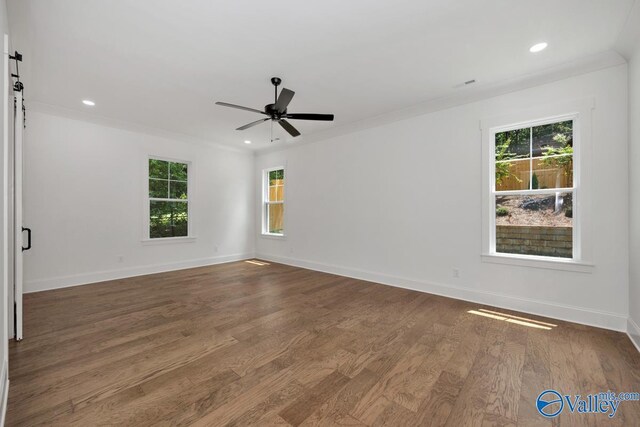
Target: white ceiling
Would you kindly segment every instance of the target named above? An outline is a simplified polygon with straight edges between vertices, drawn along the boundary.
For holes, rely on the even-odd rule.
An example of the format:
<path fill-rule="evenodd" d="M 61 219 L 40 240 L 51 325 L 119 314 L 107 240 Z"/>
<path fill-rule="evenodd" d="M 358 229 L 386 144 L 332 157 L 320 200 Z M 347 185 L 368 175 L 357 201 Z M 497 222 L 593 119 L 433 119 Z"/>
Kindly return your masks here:
<path fill-rule="evenodd" d="M 468 88 L 455 88 L 465 80 L 476 79 L 478 87 L 537 73 L 591 55 L 612 49 L 635 0 L 455 0 L 324 0 L 320 1 L 196 0 L 8 0 L 12 48 L 24 53 L 22 71 L 27 101 L 52 105 L 143 126 L 185 134 L 242 148 L 244 139 L 252 140 L 254 150 L 269 146 L 269 123 L 239 133 L 234 128 L 260 118 L 257 114 L 215 106 L 214 101 L 224 101 L 260 109 L 273 99 L 272 75 L 284 78 L 283 86 L 297 91 L 289 112 L 335 113 L 335 123 L 292 121 L 305 136 L 435 99 L 450 96 Z M 549 42 L 548 50 L 532 55 L 527 49 L 539 40 Z M 97 105 L 91 109 L 82 105 L 81 99 L 93 99 Z M 286 139 L 286 134 L 278 128 L 275 135 Z"/>

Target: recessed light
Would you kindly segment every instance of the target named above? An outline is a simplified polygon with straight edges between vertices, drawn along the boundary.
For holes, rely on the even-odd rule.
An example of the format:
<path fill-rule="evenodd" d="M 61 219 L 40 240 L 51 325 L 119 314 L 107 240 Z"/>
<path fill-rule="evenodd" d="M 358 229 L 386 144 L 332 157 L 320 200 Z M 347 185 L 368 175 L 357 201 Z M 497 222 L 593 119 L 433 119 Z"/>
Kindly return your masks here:
<path fill-rule="evenodd" d="M 247 144 L 251 144 L 251 141 L 249 140 L 245 140 L 244 143 Z"/>
<path fill-rule="evenodd" d="M 538 43 L 530 47 L 529 51 L 533 53 L 536 53 L 541 51 L 545 49 L 548 45 L 546 42 L 540 42 L 542 43 Z"/>
<path fill-rule="evenodd" d="M 84 100 L 81 102 L 85 105 L 90 106 L 95 106 L 95 102 L 94 102 L 90 100 Z"/>

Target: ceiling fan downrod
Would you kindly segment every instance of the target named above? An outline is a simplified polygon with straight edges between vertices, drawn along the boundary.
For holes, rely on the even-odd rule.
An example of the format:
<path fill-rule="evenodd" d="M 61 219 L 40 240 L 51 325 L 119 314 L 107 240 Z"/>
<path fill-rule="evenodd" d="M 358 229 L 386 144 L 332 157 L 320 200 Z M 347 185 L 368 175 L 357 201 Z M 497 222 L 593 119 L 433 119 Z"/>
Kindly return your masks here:
<path fill-rule="evenodd" d="M 281 83 L 282 82 L 281 78 L 277 77 L 272 77 L 271 80 L 271 82 L 274 86 L 275 95 L 274 98 L 274 105 L 277 101 L 278 96 L 278 92 L 277 88 Z"/>

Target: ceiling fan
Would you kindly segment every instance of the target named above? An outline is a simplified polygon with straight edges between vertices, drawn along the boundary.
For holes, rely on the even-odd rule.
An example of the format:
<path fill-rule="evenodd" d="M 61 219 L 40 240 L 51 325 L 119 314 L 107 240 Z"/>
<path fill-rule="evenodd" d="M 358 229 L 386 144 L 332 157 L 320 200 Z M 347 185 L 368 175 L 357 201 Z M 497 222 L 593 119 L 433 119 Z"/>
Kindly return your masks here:
<path fill-rule="evenodd" d="M 301 113 L 288 113 L 287 108 L 293 97 L 295 92 L 283 87 L 278 97 L 278 87 L 282 81 L 279 77 L 273 77 L 270 82 L 274 85 L 275 93 L 275 100 L 273 104 L 268 104 L 264 107 L 264 111 L 223 102 L 216 102 L 217 105 L 249 111 L 269 116 L 247 124 L 236 129 L 237 130 L 244 130 L 269 120 L 276 122 L 281 126 L 293 137 L 299 136 L 300 132 L 290 123 L 285 119 L 324 121 L 333 121 L 335 115 L 331 114 Z"/>

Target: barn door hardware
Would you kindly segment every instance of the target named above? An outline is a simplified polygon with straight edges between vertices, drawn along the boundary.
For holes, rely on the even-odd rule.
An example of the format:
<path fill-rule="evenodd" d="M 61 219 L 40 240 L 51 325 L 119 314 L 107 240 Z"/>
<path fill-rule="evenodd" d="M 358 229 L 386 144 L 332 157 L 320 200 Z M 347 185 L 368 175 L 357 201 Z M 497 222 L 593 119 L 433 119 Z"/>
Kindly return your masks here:
<path fill-rule="evenodd" d="M 16 81 L 14 84 L 14 91 L 21 91 L 25 88 L 23 84 L 20 80 L 19 67 L 19 62 L 22 62 L 22 54 L 15 50 L 14 54 L 9 56 L 10 59 L 15 61 L 16 72 L 11 74 L 12 77 L 16 79 Z"/>

